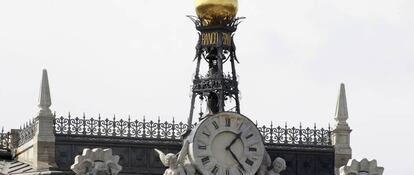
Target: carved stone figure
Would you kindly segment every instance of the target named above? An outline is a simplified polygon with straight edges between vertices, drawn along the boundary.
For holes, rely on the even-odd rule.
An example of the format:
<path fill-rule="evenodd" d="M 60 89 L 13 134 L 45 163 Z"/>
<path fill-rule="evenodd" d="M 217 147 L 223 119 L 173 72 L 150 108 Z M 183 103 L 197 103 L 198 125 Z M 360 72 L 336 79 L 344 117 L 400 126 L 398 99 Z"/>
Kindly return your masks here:
<path fill-rule="evenodd" d="M 185 140 L 182 148 L 180 152 L 176 154 L 171 153 L 165 154 L 161 151 L 157 149 L 153 149 L 157 152 L 162 163 L 165 167 L 168 167 L 164 173 L 164 175 L 195 175 L 195 169 L 193 165 L 189 162 L 188 157 L 188 144 L 189 144 L 187 140 Z"/>
<path fill-rule="evenodd" d="M 87 148 L 85 150 L 84 148 L 82 155 L 78 155 L 75 157 L 75 161 L 71 168 L 77 175 L 118 175 L 118 174 L 122 169 L 122 167 L 118 164 L 119 160 L 119 156 L 115 155 L 112 155 L 112 150 L 110 149 L 106 149 L 96 148 L 92 150 Z"/>
<path fill-rule="evenodd" d="M 259 170 L 256 174 L 259 175 L 280 175 L 280 171 L 281 172 L 286 169 L 286 164 L 285 160 L 279 157 L 278 157 L 272 162 L 270 156 L 266 151 L 265 154 L 263 158 L 261 166 Z"/>
<path fill-rule="evenodd" d="M 287 166 L 286 167 L 286 163 L 285 160 L 279 157 L 277 157 L 273 162 L 272 166 L 274 167 L 270 170 L 269 169 L 268 175 L 280 175 L 281 172 L 285 170 Z"/>

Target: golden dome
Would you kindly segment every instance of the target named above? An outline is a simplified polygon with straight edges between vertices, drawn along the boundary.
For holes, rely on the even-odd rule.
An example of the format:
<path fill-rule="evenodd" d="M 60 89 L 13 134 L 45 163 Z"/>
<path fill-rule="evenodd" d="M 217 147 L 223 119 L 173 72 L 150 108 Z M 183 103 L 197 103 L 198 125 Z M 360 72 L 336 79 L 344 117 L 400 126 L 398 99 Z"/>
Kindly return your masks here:
<path fill-rule="evenodd" d="M 204 24 L 208 25 L 219 24 L 225 21 L 228 21 L 235 17 L 237 13 L 238 9 L 238 0 L 195 0 L 195 4 L 197 16 L 201 19 L 202 19 Z"/>

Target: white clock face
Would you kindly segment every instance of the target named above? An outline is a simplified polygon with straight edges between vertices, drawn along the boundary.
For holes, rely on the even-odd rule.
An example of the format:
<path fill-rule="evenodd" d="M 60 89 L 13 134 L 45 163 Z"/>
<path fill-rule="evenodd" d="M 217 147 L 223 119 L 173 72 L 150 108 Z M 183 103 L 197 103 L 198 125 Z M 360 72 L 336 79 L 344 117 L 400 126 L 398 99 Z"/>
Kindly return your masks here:
<path fill-rule="evenodd" d="M 190 149 L 190 155 L 199 170 L 205 175 L 209 174 L 220 175 L 238 175 L 244 174 L 251 175 L 255 173 L 260 166 L 264 153 L 264 146 L 262 137 L 255 124 L 245 117 L 239 114 L 227 112 L 221 113 L 209 117 L 200 123 L 200 124 L 195 132 L 192 145 Z"/>

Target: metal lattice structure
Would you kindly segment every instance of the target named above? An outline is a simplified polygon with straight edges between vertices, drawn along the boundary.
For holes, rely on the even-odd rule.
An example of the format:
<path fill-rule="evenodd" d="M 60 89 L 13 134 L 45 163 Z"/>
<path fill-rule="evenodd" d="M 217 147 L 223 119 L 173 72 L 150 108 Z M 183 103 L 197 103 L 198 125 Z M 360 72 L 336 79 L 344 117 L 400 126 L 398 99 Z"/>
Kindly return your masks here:
<path fill-rule="evenodd" d="M 206 100 L 208 112 L 208 114 L 214 114 L 220 112 L 229 111 L 229 109 L 225 109 L 226 105 L 231 111 L 233 108 L 235 113 L 240 113 L 240 104 L 239 97 L 238 80 L 236 70 L 236 62 L 238 63 L 236 55 L 236 47 L 233 38 L 238 26 L 243 18 L 235 18 L 227 19 L 216 26 L 208 26 L 204 25 L 203 20 L 193 16 L 188 16 L 194 23 L 199 33 L 198 41 L 196 47 L 196 54 L 194 60 L 196 63 L 196 68 L 193 80 L 191 101 L 190 106 L 190 111 L 187 123 L 188 125 L 192 125 L 195 103 L 197 97 L 202 101 Z M 208 66 L 208 70 L 204 76 L 201 76 L 202 72 L 200 73 L 201 64 L 204 64 Z M 224 72 L 225 62 L 229 62 L 227 65 L 231 67 L 227 76 Z M 227 103 L 233 100 L 235 101 L 235 104 Z M 200 111 L 200 117 L 202 118 L 204 114 Z"/>

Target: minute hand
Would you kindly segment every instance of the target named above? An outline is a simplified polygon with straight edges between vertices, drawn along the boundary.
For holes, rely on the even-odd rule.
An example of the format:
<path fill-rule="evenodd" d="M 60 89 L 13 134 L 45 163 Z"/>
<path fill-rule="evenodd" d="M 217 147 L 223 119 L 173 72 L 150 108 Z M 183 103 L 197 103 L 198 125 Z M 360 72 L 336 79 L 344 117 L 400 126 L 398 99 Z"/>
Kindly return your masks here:
<path fill-rule="evenodd" d="M 236 161 L 239 165 L 239 166 L 242 170 L 246 172 L 245 168 L 244 167 L 237 158 L 235 154 L 230 150 L 232 149 L 228 149 L 228 150 L 231 154 L 232 156 Z"/>

